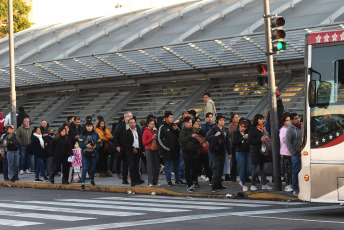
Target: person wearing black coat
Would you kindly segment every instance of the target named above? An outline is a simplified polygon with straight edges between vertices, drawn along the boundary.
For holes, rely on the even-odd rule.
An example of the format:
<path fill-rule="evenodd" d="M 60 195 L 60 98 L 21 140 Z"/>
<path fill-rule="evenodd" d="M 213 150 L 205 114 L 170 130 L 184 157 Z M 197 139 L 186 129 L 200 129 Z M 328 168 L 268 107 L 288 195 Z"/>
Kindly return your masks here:
<path fill-rule="evenodd" d="M 36 165 L 35 173 L 35 177 L 34 181 L 37 182 L 42 182 L 41 178 L 39 180 L 39 175 L 40 173 L 43 177 L 45 182 L 49 181 L 45 173 L 45 169 L 44 160 L 45 156 L 44 141 L 42 137 L 40 128 L 39 127 L 35 127 L 32 134 L 30 147 L 33 153 L 35 159 Z"/>
<path fill-rule="evenodd" d="M 248 139 L 250 147 L 251 161 L 254 166 L 252 173 L 252 177 L 251 188 L 249 188 L 253 191 L 257 191 L 257 187 L 255 186 L 257 173 L 259 169 L 261 174 L 262 182 L 262 189 L 271 189 L 273 188 L 268 185 L 267 186 L 266 176 L 267 166 L 268 168 L 269 157 L 262 155 L 260 151 L 262 147 L 262 143 L 265 141 L 265 137 L 263 136 L 264 124 L 264 116 L 260 114 L 256 114 L 253 120 L 253 122 L 248 134 Z"/>
<path fill-rule="evenodd" d="M 232 136 L 232 144 L 235 148 L 235 151 L 237 163 L 239 167 L 240 184 L 243 188 L 244 192 L 248 191 L 248 187 L 246 185 L 246 181 L 252 169 L 250 157 L 250 148 L 248 142 L 248 122 L 245 120 L 241 120 L 238 125 L 239 129 L 235 131 L 234 132 Z"/>
<path fill-rule="evenodd" d="M 180 180 L 179 173 L 179 166 L 180 148 L 178 139 L 180 131 L 177 125 L 173 123 L 173 114 L 170 112 L 165 112 L 165 122 L 159 127 L 158 136 L 158 141 L 161 147 L 161 153 L 164 161 L 165 167 L 165 174 L 168 186 L 172 186 L 171 175 L 171 170 L 172 162 L 174 167 L 175 181 L 176 184 L 180 184 L 185 183 Z"/>
<path fill-rule="evenodd" d="M 50 148 L 51 144 L 54 139 L 55 135 L 54 134 L 54 130 L 51 128 L 48 129 L 48 134 L 45 138 L 44 136 L 43 139 L 45 144 L 46 160 L 46 164 L 48 175 L 51 176 L 53 172 L 54 168 L 54 162 L 53 160 L 54 156 Z"/>
<path fill-rule="evenodd" d="M 123 144 L 124 150 L 127 160 L 131 177 L 131 186 L 133 186 L 141 184 L 145 182 L 146 181 L 141 180 L 139 174 L 139 168 L 140 154 L 145 154 L 144 150 L 144 146 L 142 142 L 142 135 L 140 131 L 136 126 L 136 122 L 134 118 L 132 118 L 128 120 L 129 124 L 129 129 L 126 130 L 123 134 Z"/>
<path fill-rule="evenodd" d="M 206 136 L 206 139 L 209 143 L 209 149 L 212 154 L 213 164 L 213 174 L 212 193 L 222 189 L 226 189 L 222 184 L 221 178 L 223 174 L 226 152 L 227 152 L 230 158 L 231 153 L 230 150 L 230 142 L 228 130 L 224 127 L 225 121 L 225 117 L 221 115 L 216 115 L 216 126 L 209 130 Z"/>
<path fill-rule="evenodd" d="M 68 180 L 70 164 L 68 161 L 68 157 L 72 156 L 73 155 L 72 146 L 70 141 L 67 136 L 65 127 L 60 127 L 58 130 L 54 139 L 51 143 L 50 148 L 50 152 L 54 155 L 54 159 L 55 167 L 49 179 L 52 184 L 54 184 L 54 178 L 57 173 L 61 167 L 61 163 L 62 165 L 62 174 L 63 172 L 62 184 L 69 184 Z"/>
<path fill-rule="evenodd" d="M 6 153 L 5 152 L 5 157 L 7 158 L 8 164 L 8 176 L 11 182 L 15 182 L 16 178 L 18 178 L 19 158 L 19 149 L 20 145 L 15 133 L 14 132 L 14 126 L 8 124 L 4 130 L 7 133 L 5 134 L 1 137 L 3 146 Z M 4 177 L 6 173 L 5 164 L 3 169 Z M 5 158 L 3 160 L 5 163 Z"/>
<path fill-rule="evenodd" d="M 23 124 L 23 120 L 26 118 L 30 118 L 28 114 L 25 112 L 24 107 L 20 106 L 19 108 L 19 112 L 17 116 L 17 127 L 19 127 Z"/>
<path fill-rule="evenodd" d="M 82 133 L 83 132 L 83 128 L 81 124 L 80 123 L 80 117 L 75 117 L 73 123 L 71 123 L 70 128 L 68 135 L 68 136 L 71 141 L 72 146 L 74 146 L 77 141 L 78 141 L 79 137 Z"/>

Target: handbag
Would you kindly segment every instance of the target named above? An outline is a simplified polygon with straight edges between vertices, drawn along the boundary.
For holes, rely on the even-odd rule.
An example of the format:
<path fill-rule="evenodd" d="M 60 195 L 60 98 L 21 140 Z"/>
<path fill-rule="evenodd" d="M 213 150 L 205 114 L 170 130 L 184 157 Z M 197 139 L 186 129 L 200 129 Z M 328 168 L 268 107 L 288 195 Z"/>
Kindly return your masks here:
<path fill-rule="evenodd" d="M 160 150 L 161 147 L 158 142 L 157 139 L 153 139 L 150 145 L 150 147 L 152 151 L 156 151 Z"/>
<path fill-rule="evenodd" d="M 95 149 L 91 148 L 93 149 L 87 148 L 84 150 L 84 155 L 86 158 L 90 158 L 94 157 L 96 153 Z"/>
<path fill-rule="evenodd" d="M 112 153 L 114 151 L 114 147 L 112 143 L 113 142 L 107 141 L 105 142 L 104 143 L 104 152 L 108 154 Z"/>

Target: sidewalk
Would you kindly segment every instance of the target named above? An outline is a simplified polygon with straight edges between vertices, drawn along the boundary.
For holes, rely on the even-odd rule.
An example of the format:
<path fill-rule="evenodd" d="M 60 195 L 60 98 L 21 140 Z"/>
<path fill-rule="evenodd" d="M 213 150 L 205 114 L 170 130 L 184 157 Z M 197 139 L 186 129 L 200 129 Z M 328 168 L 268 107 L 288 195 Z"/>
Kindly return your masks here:
<path fill-rule="evenodd" d="M 242 187 L 236 182 L 223 182 L 223 186 L 227 187 L 227 190 L 222 190 L 218 192 L 214 193 L 211 191 L 211 187 L 208 182 L 199 182 L 200 188 L 196 191 L 191 193 L 186 191 L 186 185 L 174 185 L 168 188 L 165 175 L 160 175 L 159 182 L 161 186 L 148 187 L 147 173 L 143 175 L 143 178 L 146 182 L 140 186 L 131 187 L 130 185 L 122 185 L 122 180 L 116 178 L 116 174 L 113 174 L 114 177 L 99 178 L 97 172 L 96 175 L 95 180 L 96 186 L 92 186 L 89 181 L 86 181 L 86 191 L 110 192 L 119 193 L 126 193 L 130 194 L 134 193 L 139 194 L 164 195 L 177 196 L 209 197 L 218 198 L 247 199 L 280 200 L 289 201 L 298 201 L 297 197 L 293 196 L 293 194 L 289 192 L 269 190 L 261 190 L 261 185 L 257 184 L 258 191 L 252 192 L 253 191 L 246 192 L 242 192 Z M 59 176 L 55 176 L 55 184 L 51 184 L 50 182 L 34 182 L 34 174 L 25 174 L 23 175 L 19 175 L 19 180 L 13 183 L 9 181 L 1 180 L 0 185 L 7 187 L 20 187 L 25 188 L 48 189 L 75 190 L 80 190 L 81 184 L 79 183 L 72 183 L 68 185 L 61 185 L 62 178 Z M 271 177 L 267 177 L 271 182 Z M 273 183 L 268 185 L 273 187 Z M 0 175 L 1 179 L 4 175 Z"/>

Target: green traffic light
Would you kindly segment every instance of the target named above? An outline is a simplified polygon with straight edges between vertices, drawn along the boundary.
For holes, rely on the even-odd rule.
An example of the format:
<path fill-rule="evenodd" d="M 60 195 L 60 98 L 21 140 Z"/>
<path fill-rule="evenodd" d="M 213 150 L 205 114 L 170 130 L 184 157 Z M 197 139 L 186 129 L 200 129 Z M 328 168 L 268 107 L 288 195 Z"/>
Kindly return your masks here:
<path fill-rule="evenodd" d="M 277 49 L 278 51 L 282 50 L 283 46 L 282 42 L 278 42 L 277 45 Z"/>
<path fill-rule="evenodd" d="M 287 44 L 284 42 L 278 42 L 273 46 L 275 46 L 275 50 L 277 51 L 286 50 L 287 48 Z"/>

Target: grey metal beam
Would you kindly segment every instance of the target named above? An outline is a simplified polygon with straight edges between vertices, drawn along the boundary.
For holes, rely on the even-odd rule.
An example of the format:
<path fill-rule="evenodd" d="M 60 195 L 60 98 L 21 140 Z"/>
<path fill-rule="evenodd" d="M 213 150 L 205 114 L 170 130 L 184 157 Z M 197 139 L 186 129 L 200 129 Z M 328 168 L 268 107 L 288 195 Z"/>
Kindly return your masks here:
<path fill-rule="evenodd" d="M 252 120 L 256 114 L 261 112 L 266 108 L 268 107 L 270 100 L 269 101 L 270 95 L 268 91 L 265 96 L 262 98 L 260 102 L 256 104 L 256 105 L 246 116 L 246 118 Z M 291 82 L 295 75 L 288 71 L 278 83 L 277 91 L 281 91 Z"/>
<path fill-rule="evenodd" d="M 119 102 L 115 105 L 104 115 L 104 119 L 105 123 L 106 123 L 110 122 L 114 115 L 119 112 L 122 107 L 126 105 L 129 101 L 137 96 L 141 91 L 142 90 L 140 86 L 139 86 L 135 88 L 126 96 Z"/>
<path fill-rule="evenodd" d="M 333 13 L 328 17 L 319 24 L 321 25 L 327 24 L 334 23 L 335 20 L 343 14 L 344 14 L 344 6 L 341 7 L 336 11 Z"/>
<path fill-rule="evenodd" d="M 190 107 L 205 91 L 210 88 L 213 83 L 214 80 L 207 80 L 196 90 L 181 104 L 175 110 L 173 113 L 175 115 L 174 118 L 176 120 L 178 119 L 182 111 Z"/>
<path fill-rule="evenodd" d="M 78 92 L 77 92 L 73 94 L 68 98 L 60 105 L 48 115 L 49 116 L 45 118 L 48 123 L 52 122 L 58 115 L 74 102 L 80 97 L 80 93 Z"/>

